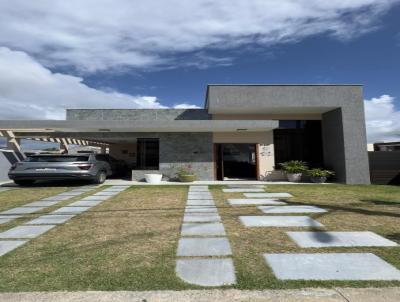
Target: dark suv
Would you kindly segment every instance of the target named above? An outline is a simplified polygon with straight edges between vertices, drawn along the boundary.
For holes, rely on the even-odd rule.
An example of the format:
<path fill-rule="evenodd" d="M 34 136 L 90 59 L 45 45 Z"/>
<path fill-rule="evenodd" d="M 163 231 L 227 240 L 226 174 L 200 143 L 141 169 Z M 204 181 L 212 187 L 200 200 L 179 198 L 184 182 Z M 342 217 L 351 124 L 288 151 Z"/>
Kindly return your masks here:
<path fill-rule="evenodd" d="M 113 170 L 110 164 L 111 159 L 107 156 L 92 154 L 78 154 L 76 155 L 34 155 L 28 156 L 25 160 L 13 164 L 8 173 L 9 178 L 19 185 L 26 185 L 34 183 L 37 180 L 64 180 L 73 179 L 88 180 L 98 184 L 103 183 L 107 177 L 113 175 Z"/>

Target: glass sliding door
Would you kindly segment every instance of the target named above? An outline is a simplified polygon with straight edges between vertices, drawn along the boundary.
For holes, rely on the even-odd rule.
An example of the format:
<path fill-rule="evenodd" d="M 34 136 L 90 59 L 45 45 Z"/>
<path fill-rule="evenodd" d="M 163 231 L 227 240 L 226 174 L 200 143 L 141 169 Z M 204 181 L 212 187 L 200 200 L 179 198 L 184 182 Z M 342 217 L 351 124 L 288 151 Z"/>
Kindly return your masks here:
<path fill-rule="evenodd" d="M 217 179 L 221 180 L 228 179 L 257 179 L 257 164 L 256 146 L 255 144 L 233 143 L 225 143 L 221 144 L 217 144 L 215 149 L 217 154 L 216 155 L 216 173 Z"/>
<path fill-rule="evenodd" d="M 141 138 L 137 140 L 137 169 L 146 170 L 159 170 L 159 139 L 149 138 Z"/>

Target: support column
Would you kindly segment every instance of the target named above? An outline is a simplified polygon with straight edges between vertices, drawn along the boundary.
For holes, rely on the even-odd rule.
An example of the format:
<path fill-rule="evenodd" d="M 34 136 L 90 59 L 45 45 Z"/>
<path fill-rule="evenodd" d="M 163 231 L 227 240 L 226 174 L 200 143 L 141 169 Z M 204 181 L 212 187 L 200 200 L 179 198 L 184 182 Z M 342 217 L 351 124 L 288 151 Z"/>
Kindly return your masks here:
<path fill-rule="evenodd" d="M 355 106 L 352 108 L 337 108 L 322 115 L 322 129 L 324 156 L 324 160 L 326 167 L 335 171 L 337 181 L 349 184 L 370 184 L 369 166 L 366 137 L 364 112 L 362 106 Z"/>
<path fill-rule="evenodd" d="M 18 160 L 21 160 L 25 159 L 25 155 L 22 151 L 20 145 L 20 139 L 15 137 L 14 133 L 11 131 L 3 131 L 7 140 L 7 148 L 13 150 Z"/>

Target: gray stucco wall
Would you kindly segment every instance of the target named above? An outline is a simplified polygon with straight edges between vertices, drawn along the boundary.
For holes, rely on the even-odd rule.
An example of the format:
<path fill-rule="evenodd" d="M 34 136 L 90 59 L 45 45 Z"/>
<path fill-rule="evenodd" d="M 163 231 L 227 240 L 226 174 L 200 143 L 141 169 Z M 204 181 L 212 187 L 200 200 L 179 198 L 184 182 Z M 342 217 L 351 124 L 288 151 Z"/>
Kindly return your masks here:
<path fill-rule="evenodd" d="M 208 120 L 212 118 L 205 109 L 67 109 L 67 115 L 66 113 L 67 120 L 122 120 L 126 121 L 133 120 L 137 120 L 150 121 L 155 120 L 159 121 L 166 120 Z"/>
<path fill-rule="evenodd" d="M 322 124 L 325 164 L 334 169 L 337 175 L 337 181 L 349 184 L 370 184 L 365 122 L 362 86 L 358 85 L 235 85 L 213 85 L 208 87 L 207 100 L 207 107 L 211 114 L 233 113 L 252 114 L 322 113 Z"/>

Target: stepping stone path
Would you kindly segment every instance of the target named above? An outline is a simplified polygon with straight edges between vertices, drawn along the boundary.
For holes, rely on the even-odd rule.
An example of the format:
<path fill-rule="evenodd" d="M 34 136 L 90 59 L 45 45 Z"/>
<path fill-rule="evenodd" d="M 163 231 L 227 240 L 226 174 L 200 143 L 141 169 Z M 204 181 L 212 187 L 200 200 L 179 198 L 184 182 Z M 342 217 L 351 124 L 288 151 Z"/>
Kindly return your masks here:
<path fill-rule="evenodd" d="M 400 271 L 393 266 L 371 253 L 315 253 L 311 254 L 264 254 L 265 259 L 272 269 L 277 278 L 283 280 L 400 280 Z"/>
<path fill-rule="evenodd" d="M 303 253 L 301 254 L 264 254 L 265 261 L 272 269 L 277 278 L 283 280 L 400 280 L 400 270 L 371 253 Z M 398 244 L 371 232 L 321 232 L 286 232 L 288 236 L 302 248 L 349 247 L 397 247 Z M 269 199 L 256 199 L 260 198 L 282 198 L 293 197 L 288 193 L 243 193 L 248 199 L 228 199 L 230 205 L 261 205 L 256 207 L 266 214 L 293 213 L 322 213 L 327 211 L 320 207 L 304 205 L 286 205 L 275 200 L 271 200 L 279 203 L 268 204 Z M 307 216 L 283 216 L 270 215 L 266 216 L 241 216 L 240 220 L 247 227 L 323 227 L 321 223 Z"/>
<path fill-rule="evenodd" d="M 80 187 L 71 191 L 62 193 L 42 199 L 38 201 L 31 202 L 22 206 L 14 208 L 1 212 L 0 213 L 0 224 L 8 223 L 9 222 L 24 215 L 38 212 L 46 208 L 57 204 L 62 201 L 67 200 L 92 190 L 98 186 L 86 186 Z"/>
<path fill-rule="evenodd" d="M 380 236 L 372 232 L 286 232 L 290 238 L 296 242 L 300 247 L 307 248 L 339 247 L 360 247 L 364 246 L 385 247 L 389 247 L 398 246 L 397 243 Z"/>
<path fill-rule="evenodd" d="M 327 212 L 327 210 L 314 206 L 306 206 L 301 205 L 297 206 L 258 206 L 257 208 L 261 210 L 262 212 L 267 214 L 272 213 L 322 213 Z"/>
<path fill-rule="evenodd" d="M 287 198 L 292 197 L 294 196 L 288 193 L 245 193 L 244 195 L 245 197 L 254 198 Z"/>
<path fill-rule="evenodd" d="M 236 283 L 235 271 L 232 259 L 226 257 L 232 255 L 231 247 L 226 236 L 225 230 L 211 194 L 206 186 L 190 186 L 189 190 L 187 203 L 184 216 L 181 233 L 182 238 L 179 240 L 177 253 L 176 272 L 179 277 L 186 282 L 202 286 L 218 286 L 231 285 Z M 215 256 L 225 258 L 210 258 Z M 187 257 L 203 257 L 201 258 L 189 258 Z"/>
<path fill-rule="evenodd" d="M 273 199 L 228 199 L 228 203 L 231 205 L 286 205 L 287 203 L 285 202 Z"/>
<path fill-rule="evenodd" d="M 233 193 L 237 192 L 241 193 L 248 192 L 265 192 L 264 189 L 260 188 L 231 188 L 229 189 L 223 189 L 223 192 L 228 193 Z"/>
<path fill-rule="evenodd" d="M 10 190 L 11 188 L 0 187 L 0 193 L 3 192 Z M 1 250 L 0 252 L 1 254 Z"/>
<path fill-rule="evenodd" d="M 323 227 L 323 225 L 317 221 L 307 216 L 240 216 L 240 219 L 243 225 L 247 227 Z"/>
<path fill-rule="evenodd" d="M 1 256 L 11 251 L 28 242 L 28 239 L 33 239 L 43 234 L 56 226 L 64 223 L 79 214 L 92 208 L 107 199 L 109 199 L 118 194 L 130 186 L 113 186 L 104 190 L 103 190 L 107 195 L 97 197 L 106 197 L 99 201 L 90 201 L 83 199 L 72 203 L 67 206 L 57 209 L 50 213 L 45 214 L 25 223 L 24 225 L 14 227 L 6 231 L 0 233 L 0 256 Z M 92 190 L 94 187 L 88 188 L 80 188 L 79 192 L 83 193 Z M 37 210 L 45 207 L 33 207 Z M 67 195 L 70 198 L 75 195 Z M 26 207 L 31 211 L 32 207 Z M 3 239 L 13 239 L 11 240 L 1 240 Z M 14 208 L 19 209 L 24 207 Z M 55 205 L 57 202 L 53 202 Z"/>
<path fill-rule="evenodd" d="M 0 256 L 2 256 L 11 251 L 21 246 L 27 242 L 29 241 L 25 240 L 0 240 Z"/>

